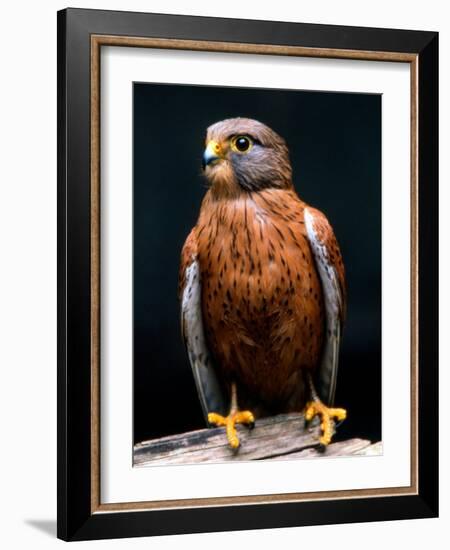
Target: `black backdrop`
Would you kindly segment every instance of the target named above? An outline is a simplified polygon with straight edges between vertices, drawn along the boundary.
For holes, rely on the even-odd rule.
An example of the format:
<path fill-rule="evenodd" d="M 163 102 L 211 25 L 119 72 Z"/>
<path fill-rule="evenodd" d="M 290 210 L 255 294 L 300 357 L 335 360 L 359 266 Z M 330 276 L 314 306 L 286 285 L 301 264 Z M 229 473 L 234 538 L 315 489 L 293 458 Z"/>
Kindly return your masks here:
<path fill-rule="evenodd" d="M 204 427 L 204 422 L 188 360 L 180 334 L 179 309 L 177 286 L 179 257 L 184 240 L 195 223 L 205 188 L 200 166 L 206 127 L 216 121 L 237 116 L 256 118 L 270 126 L 287 140 L 290 150 L 295 186 L 302 199 L 324 212 L 332 224 L 341 247 L 346 268 L 348 287 L 348 307 L 336 394 L 336 405 L 348 408 L 348 418 L 339 429 L 338 438 L 365 437 L 375 440 L 381 439 L 381 95 L 134 83 L 133 146 L 134 158 L 133 225 L 134 383 L 134 439 L 138 441 Z"/>

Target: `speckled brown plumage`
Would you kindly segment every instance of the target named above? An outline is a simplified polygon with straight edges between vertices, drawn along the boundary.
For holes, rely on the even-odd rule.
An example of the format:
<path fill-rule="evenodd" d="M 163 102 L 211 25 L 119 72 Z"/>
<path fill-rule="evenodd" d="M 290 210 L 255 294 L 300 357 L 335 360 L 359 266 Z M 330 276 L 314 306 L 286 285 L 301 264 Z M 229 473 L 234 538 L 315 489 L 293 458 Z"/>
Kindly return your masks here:
<path fill-rule="evenodd" d="M 293 189 L 288 151 L 284 140 L 264 125 L 247 119 L 232 119 L 214 125 L 208 130 L 207 143 L 214 141 L 221 152 L 220 161 L 206 167 L 205 173 L 210 185 L 202 203 L 198 220 L 183 248 L 180 272 L 180 293 L 184 288 L 186 270 L 195 257 L 200 269 L 202 314 L 206 340 L 214 360 L 221 384 L 226 388 L 234 380 L 238 386 L 239 405 L 253 408 L 258 415 L 301 410 L 307 397 L 302 373 L 306 370 L 314 372 L 319 363 L 324 342 L 325 320 L 323 291 L 305 226 L 305 204 Z M 317 233 L 329 252 L 330 260 L 337 272 L 343 296 L 341 315 L 345 306 L 345 280 L 343 263 L 334 234 L 324 215 L 309 206 Z M 236 134 L 251 136 L 254 152 L 246 157 L 232 150 L 232 140 Z"/>

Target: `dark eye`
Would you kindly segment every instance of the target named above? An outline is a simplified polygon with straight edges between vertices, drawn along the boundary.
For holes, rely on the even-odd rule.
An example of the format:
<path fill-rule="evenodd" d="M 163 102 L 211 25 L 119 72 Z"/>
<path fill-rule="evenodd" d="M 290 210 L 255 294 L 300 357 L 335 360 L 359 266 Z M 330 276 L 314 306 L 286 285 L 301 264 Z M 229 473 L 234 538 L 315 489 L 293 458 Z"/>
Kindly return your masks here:
<path fill-rule="evenodd" d="M 232 144 L 233 148 L 238 152 L 243 153 L 248 152 L 252 145 L 252 143 L 251 139 L 247 136 L 244 136 L 240 135 L 242 136 L 237 136 L 233 139 Z"/>

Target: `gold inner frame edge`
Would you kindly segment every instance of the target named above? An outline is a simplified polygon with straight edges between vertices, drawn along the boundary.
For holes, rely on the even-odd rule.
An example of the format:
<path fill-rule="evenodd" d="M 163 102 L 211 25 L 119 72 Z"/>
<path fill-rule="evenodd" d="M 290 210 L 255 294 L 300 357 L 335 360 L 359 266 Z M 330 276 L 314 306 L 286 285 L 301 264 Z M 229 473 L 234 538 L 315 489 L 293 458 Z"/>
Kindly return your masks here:
<path fill-rule="evenodd" d="M 91 38 L 90 75 L 90 160 L 91 206 L 90 210 L 91 248 L 91 410 L 91 514 L 100 513 L 226 506 L 233 505 L 268 504 L 322 500 L 332 500 L 414 495 L 418 494 L 418 307 L 418 108 L 418 55 L 410 53 L 301 47 L 297 46 L 154 38 L 93 34 Z M 101 84 L 100 61 L 101 46 L 136 47 L 215 52 L 363 60 L 410 63 L 410 109 L 411 193 L 410 197 L 411 251 L 410 281 L 411 285 L 411 412 L 410 486 L 399 487 L 259 495 L 111 503 L 101 503 L 100 492 L 100 313 L 100 192 L 100 94 Z"/>

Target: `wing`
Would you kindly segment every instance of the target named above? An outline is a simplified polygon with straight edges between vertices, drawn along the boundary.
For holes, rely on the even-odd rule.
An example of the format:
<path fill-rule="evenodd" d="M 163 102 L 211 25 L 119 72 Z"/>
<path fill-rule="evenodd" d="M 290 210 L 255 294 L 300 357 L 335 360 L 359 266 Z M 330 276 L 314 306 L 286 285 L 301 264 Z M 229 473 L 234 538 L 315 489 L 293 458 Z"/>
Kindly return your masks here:
<path fill-rule="evenodd" d="M 325 216 L 316 209 L 309 207 L 304 209 L 304 220 L 310 246 L 314 257 L 317 270 L 321 280 L 323 292 L 326 318 L 326 329 L 323 353 L 317 375 L 317 389 L 322 400 L 328 405 L 332 405 L 334 400 L 338 367 L 339 350 L 346 307 L 346 289 L 344 268 L 340 250 L 332 229 Z"/>
<path fill-rule="evenodd" d="M 197 249 L 194 229 L 192 230 L 186 241 L 182 251 L 179 278 L 179 295 L 181 303 L 181 328 L 193 373 L 203 412 L 207 423 L 208 412 L 216 412 L 220 414 L 226 414 L 226 402 L 216 375 L 212 358 L 207 345 L 204 331 L 201 300 L 201 273 L 197 255 Z"/>

